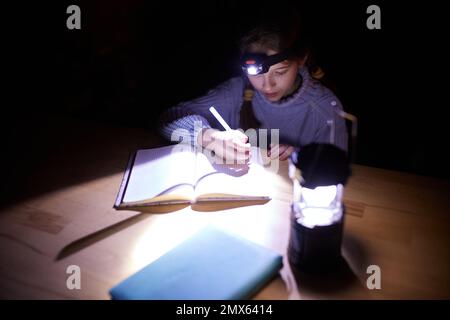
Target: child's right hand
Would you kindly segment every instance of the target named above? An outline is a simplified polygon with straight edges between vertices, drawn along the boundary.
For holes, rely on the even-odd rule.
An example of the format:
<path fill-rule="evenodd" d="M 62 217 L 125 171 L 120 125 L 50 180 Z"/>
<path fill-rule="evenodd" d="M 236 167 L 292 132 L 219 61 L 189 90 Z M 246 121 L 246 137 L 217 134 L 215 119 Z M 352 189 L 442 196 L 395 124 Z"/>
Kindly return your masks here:
<path fill-rule="evenodd" d="M 250 157 L 250 143 L 248 143 L 248 138 L 245 134 L 238 130 L 225 131 L 221 131 L 214 129 L 203 129 L 198 137 L 198 141 L 203 147 L 212 151 L 219 157 L 229 162 L 238 163 L 246 163 Z"/>

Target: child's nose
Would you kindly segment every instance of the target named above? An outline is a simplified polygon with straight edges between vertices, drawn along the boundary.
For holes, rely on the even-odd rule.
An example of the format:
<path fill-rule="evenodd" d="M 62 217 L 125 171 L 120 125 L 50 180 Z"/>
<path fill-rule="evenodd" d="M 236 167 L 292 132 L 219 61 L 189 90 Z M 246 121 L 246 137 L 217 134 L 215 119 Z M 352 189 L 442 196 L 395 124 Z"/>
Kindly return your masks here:
<path fill-rule="evenodd" d="M 270 89 L 275 86 L 275 83 L 273 77 L 270 76 L 269 73 L 265 73 L 267 74 L 264 74 L 263 83 L 263 89 L 265 90 Z"/>

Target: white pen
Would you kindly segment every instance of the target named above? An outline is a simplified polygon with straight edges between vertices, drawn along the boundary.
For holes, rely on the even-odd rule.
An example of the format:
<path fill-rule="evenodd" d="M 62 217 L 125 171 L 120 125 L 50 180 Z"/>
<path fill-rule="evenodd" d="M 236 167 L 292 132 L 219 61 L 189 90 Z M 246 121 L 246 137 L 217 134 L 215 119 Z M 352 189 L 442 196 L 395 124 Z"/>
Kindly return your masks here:
<path fill-rule="evenodd" d="M 211 106 L 209 109 L 209 110 L 220 123 L 224 128 L 227 131 L 232 131 L 232 129 L 230 127 L 221 116 L 214 107 L 215 106 Z"/>

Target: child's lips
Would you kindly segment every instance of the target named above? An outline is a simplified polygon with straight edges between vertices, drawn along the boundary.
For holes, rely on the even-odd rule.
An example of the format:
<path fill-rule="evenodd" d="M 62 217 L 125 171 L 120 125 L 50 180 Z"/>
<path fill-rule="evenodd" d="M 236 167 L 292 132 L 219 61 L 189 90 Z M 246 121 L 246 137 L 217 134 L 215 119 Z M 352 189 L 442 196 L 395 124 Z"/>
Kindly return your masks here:
<path fill-rule="evenodd" d="M 271 93 L 264 93 L 264 95 L 268 98 L 272 98 L 277 96 L 278 94 L 278 92 L 275 92 Z"/>

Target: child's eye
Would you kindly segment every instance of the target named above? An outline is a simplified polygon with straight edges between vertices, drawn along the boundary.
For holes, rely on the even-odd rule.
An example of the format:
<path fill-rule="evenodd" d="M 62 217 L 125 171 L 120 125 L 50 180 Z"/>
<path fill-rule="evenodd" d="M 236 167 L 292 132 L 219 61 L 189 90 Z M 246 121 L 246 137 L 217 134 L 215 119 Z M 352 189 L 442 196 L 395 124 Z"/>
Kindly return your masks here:
<path fill-rule="evenodd" d="M 288 71 L 285 70 L 283 71 L 275 71 L 275 74 L 278 75 L 282 75 L 286 73 Z"/>

